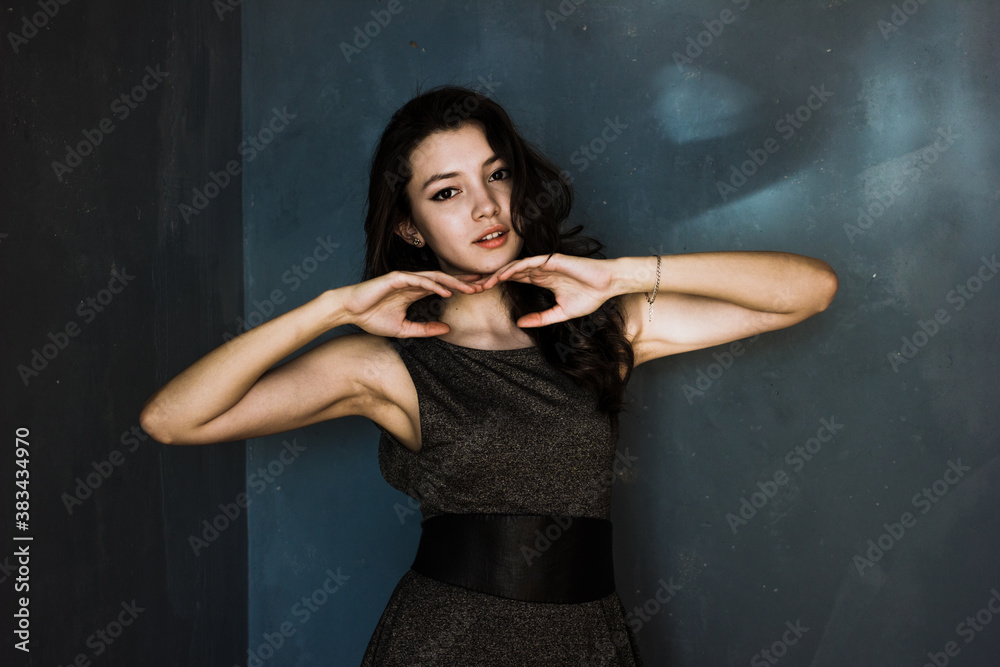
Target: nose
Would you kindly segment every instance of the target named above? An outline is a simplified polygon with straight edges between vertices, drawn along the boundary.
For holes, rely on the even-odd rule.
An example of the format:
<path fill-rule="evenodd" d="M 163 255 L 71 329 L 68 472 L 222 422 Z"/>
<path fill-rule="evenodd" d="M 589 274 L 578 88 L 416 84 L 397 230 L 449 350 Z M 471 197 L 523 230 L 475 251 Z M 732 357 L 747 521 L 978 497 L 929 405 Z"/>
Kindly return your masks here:
<path fill-rule="evenodd" d="M 473 218 L 490 218 L 500 214 L 500 206 L 495 194 L 490 189 L 487 185 L 477 188 L 473 214 Z"/>

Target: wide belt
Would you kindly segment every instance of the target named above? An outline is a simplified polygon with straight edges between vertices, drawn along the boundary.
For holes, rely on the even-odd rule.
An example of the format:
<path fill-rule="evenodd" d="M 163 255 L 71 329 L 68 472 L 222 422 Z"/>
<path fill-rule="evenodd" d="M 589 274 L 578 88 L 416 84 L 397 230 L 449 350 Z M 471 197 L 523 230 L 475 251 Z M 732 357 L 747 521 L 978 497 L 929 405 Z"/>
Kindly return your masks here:
<path fill-rule="evenodd" d="M 508 514 L 439 514 L 423 520 L 421 537 L 411 570 L 443 582 L 499 597 L 530 602 L 561 603 L 579 603 L 597 600 L 615 592 L 612 546 L 612 525 L 609 520 L 587 517 Z"/>

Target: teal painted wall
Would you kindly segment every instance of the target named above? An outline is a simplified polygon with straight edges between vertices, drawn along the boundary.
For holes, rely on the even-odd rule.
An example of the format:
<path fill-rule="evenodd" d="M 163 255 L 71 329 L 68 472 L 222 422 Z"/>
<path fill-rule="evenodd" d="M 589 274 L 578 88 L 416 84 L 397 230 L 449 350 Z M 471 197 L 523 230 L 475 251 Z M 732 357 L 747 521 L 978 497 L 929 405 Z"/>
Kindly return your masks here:
<path fill-rule="evenodd" d="M 623 417 L 620 447 L 638 460 L 614 485 L 618 591 L 635 617 L 646 664 L 706 666 L 758 664 L 819 665 L 922 664 L 954 642 L 962 665 L 982 665 L 1000 650 L 1000 630 L 959 625 L 985 607 L 1000 579 L 995 511 L 1000 479 L 997 461 L 997 203 L 1000 196 L 996 43 L 1000 19 L 995 3 L 715 2 L 645 3 L 429 3 L 378 3 L 260 2 L 243 4 L 243 134 L 260 142 L 243 156 L 246 319 L 252 324 L 305 303 L 323 290 L 360 281 L 363 208 L 369 154 L 391 113 L 419 90 L 450 82 L 491 91 L 527 136 L 573 175 L 577 198 L 574 218 L 607 244 L 609 256 L 730 250 L 779 250 L 820 257 L 837 269 L 841 290 L 829 310 L 792 329 L 640 366 L 629 385 L 634 409 Z M 348 418 L 248 443 L 250 651 L 272 665 L 356 665 L 395 582 L 411 563 L 419 534 L 419 514 L 398 514 L 408 501 L 380 478 L 376 454 L 378 431 L 368 420 Z M 340 587 L 312 610 L 301 603 L 339 573 Z M 665 609 L 655 598 L 664 583 L 680 587 Z M 290 634 L 275 651 L 261 648 L 283 625 Z"/>

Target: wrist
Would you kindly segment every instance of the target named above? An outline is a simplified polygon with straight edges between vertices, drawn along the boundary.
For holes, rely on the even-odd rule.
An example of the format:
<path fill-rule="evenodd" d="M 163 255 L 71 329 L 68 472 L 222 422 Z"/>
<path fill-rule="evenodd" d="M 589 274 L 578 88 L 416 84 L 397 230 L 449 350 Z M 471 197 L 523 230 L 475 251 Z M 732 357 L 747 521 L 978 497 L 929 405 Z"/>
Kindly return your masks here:
<path fill-rule="evenodd" d="M 346 293 L 344 287 L 326 290 L 316 298 L 318 309 L 321 314 L 322 323 L 326 331 L 353 323 L 352 314 L 345 308 L 344 303 Z"/>
<path fill-rule="evenodd" d="M 612 279 L 612 291 L 615 296 L 622 294 L 640 293 L 647 292 L 651 294 L 657 284 L 657 259 L 655 255 L 636 257 L 623 257 L 613 260 L 615 264 Z M 659 287 L 662 288 L 662 281 Z"/>

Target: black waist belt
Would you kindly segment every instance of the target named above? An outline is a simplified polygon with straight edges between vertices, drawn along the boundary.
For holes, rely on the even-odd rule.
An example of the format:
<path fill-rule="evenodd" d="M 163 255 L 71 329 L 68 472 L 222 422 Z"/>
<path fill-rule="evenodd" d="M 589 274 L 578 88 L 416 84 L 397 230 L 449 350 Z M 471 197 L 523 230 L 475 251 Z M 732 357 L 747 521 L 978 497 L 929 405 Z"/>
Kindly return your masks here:
<path fill-rule="evenodd" d="M 496 596 L 530 602 L 566 603 L 590 602 L 615 592 L 612 549 L 612 526 L 609 520 L 585 517 L 499 514 L 440 514 L 424 520 L 418 550 L 411 569 L 426 576 L 454 585 Z"/>

